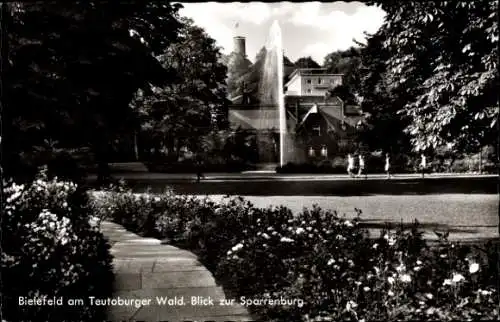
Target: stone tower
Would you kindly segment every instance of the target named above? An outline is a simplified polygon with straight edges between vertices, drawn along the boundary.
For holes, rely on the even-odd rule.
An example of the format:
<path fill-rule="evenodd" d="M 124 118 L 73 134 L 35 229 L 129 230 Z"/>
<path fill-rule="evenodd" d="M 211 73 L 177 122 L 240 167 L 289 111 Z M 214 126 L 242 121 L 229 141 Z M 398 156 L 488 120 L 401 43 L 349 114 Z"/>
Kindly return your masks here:
<path fill-rule="evenodd" d="M 240 54 L 242 57 L 246 57 L 246 50 L 245 37 L 240 36 L 236 36 L 232 39 L 234 39 L 234 53 Z"/>

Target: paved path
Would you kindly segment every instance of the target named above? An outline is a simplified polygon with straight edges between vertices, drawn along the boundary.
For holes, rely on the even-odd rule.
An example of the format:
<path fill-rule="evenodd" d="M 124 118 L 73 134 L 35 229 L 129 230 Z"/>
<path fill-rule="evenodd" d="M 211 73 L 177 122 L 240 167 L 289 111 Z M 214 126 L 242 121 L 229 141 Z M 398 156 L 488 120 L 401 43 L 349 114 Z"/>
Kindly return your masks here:
<path fill-rule="evenodd" d="M 151 238 L 144 238 L 127 231 L 122 226 L 104 220 L 101 224 L 101 230 L 112 246 L 111 252 L 114 257 L 113 263 L 115 275 L 114 300 L 123 299 L 132 299 L 141 303 L 126 305 L 109 306 L 108 321 L 252 321 L 246 308 L 237 304 L 220 306 L 220 300 L 225 299 L 225 295 L 221 287 L 217 285 L 211 273 L 199 263 L 196 256 L 191 252 L 169 245 L 162 245 L 159 240 Z M 192 302 L 195 297 L 199 301 L 206 301 L 206 305 Z M 159 304 L 160 299 L 167 300 L 166 304 Z M 212 299 L 213 305 L 209 303 Z"/>

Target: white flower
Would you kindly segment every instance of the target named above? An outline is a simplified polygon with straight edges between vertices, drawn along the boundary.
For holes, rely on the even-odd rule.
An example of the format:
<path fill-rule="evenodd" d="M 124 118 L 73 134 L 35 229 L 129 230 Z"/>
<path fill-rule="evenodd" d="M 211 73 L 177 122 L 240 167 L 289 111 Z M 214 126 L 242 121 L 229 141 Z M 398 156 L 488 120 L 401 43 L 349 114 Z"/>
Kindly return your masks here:
<path fill-rule="evenodd" d="M 479 290 L 480 294 L 484 296 L 487 296 L 492 294 L 492 293 L 491 291 L 483 290 Z"/>
<path fill-rule="evenodd" d="M 432 300 L 433 299 L 433 295 L 431 293 L 427 293 L 426 292 L 425 297 Z"/>
<path fill-rule="evenodd" d="M 404 268 L 406 268 L 404 264 L 399 265 L 397 268 L 396 266 L 396 271 L 400 272 L 404 270 L 406 269 Z"/>
<path fill-rule="evenodd" d="M 396 280 L 392 277 L 388 277 L 388 281 L 390 285 L 391 284 L 392 285 L 395 281 Z"/>
<path fill-rule="evenodd" d="M 418 271 L 422 268 L 418 266 L 417 266 L 413 268 L 414 271 Z"/>
<path fill-rule="evenodd" d="M 394 296 L 394 295 L 393 291 L 389 290 L 388 293 L 389 296 Z"/>
<path fill-rule="evenodd" d="M 243 244 L 239 243 L 237 245 L 233 246 L 231 250 L 234 252 L 236 252 L 243 248 Z"/>
<path fill-rule="evenodd" d="M 360 286 L 362 283 L 358 281 L 355 281 L 355 284 L 358 286 Z"/>
<path fill-rule="evenodd" d="M 295 233 L 298 234 L 302 234 L 305 230 L 301 227 L 299 227 L 297 228 Z"/>
<path fill-rule="evenodd" d="M 328 267 L 329 266 L 335 263 L 335 261 L 332 257 L 332 259 L 330 259 L 327 263 Z"/>
<path fill-rule="evenodd" d="M 294 242 L 294 240 L 290 238 L 286 237 L 283 237 L 279 240 L 282 242 Z"/>
<path fill-rule="evenodd" d="M 392 237 L 388 240 L 388 242 L 389 246 L 393 246 L 396 242 L 396 239 Z"/>
<path fill-rule="evenodd" d="M 380 269 L 378 267 L 374 267 L 375 273 L 378 275 L 380 273 Z"/>
<path fill-rule="evenodd" d="M 452 284 L 450 279 L 445 279 L 443 283 L 443 285 L 451 285 Z"/>
<path fill-rule="evenodd" d="M 350 221 L 346 220 L 344 223 L 345 226 L 349 227 L 353 227 L 353 225 Z"/>
<path fill-rule="evenodd" d="M 372 247 L 375 249 L 377 249 L 378 248 L 378 244 L 376 242 Z"/>
<path fill-rule="evenodd" d="M 452 281 L 456 283 L 461 281 L 465 279 L 465 277 L 463 275 L 459 274 L 454 274 L 452 280 Z"/>
<path fill-rule="evenodd" d="M 433 315 L 436 310 L 434 309 L 436 308 L 430 307 L 432 308 L 428 308 L 426 311 L 426 315 Z"/>
<path fill-rule="evenodd" d="M 307 231 L 311 231 L 312 230 L 312 226 L 311 228 L 310 226 L 306 228 Z"/>
<path fill-rule="evenodd" d="M 416 263 L 417 265 L 421 265 L 423 263 L 419 260 L 417 260 Z"/>
<path fill-rule="evenodd" d="M 362 289 L 366 292 L 367 292 L 371 289 L 367 286 L 366 286 Z"/>
<path fill-rule="evenodd" d="M 408 283 L 406 282 L 411 282 L 411 276 L 407 274 L 404 274 L 400 276 L 400 280 L 403 282 Z"/>
<path fill-rule="evenodd" d="M 479 264 L 477 263 L 472 263 L 469 267 L 469 272 L 472 274 L 476 273 L 479 269 Z"/>
<path fill-rule="evenodd" d="M 441 254 L 440 256 L 441 258 L 445 258 L 448 256 L 445 254 Z"/>
<path fill-rule="evenodd" d="M 346 306 L 346 310 L 349 311 L 351 311 L 351 309 L 355 309 L 358 305 L 354 301 L 350 300 L 351 301 L 347 302 Z"/>

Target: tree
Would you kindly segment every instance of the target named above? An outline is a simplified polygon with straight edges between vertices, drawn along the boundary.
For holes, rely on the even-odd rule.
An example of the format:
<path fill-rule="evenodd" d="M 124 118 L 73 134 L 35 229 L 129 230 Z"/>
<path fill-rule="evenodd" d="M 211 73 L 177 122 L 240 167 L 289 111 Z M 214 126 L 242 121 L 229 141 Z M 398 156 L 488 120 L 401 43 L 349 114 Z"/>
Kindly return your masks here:
<path fill-rule="evenodd" d="M 165 147 L 170 157 L 177 162 L 182 147 L 188 147 L 192 152 L 202 152 L 202 137 L 213 131 L 223 128 L 226 124 L 227 90 L 225 82 L 227 71 L 226 67 L 222 64 L 220 49 L 215 45 L 215 40 L 209 37 L 202 28 L 195 26 L 191 20 L 183 18 L 181 21 L 183 25 L 178 36 L 178 40 L 170 44 L 158 58 L 164 68 L 176 70 L 178 77 L 175 82 L 163 87 L 155 87 L 151 93 L 138 92 L 132 104 L 137 111 L 142 114 L 143 122 L 143 127 L 157 143 L 158 148 Z"/>
<path fill-rule="evenodd" d="M 228 92 L 231 97 L 235 97 L 242 94 L 241 89 L 241 84 L 239 80 L 249 69 L 252 64 L 247 58 L 236 52 L 232 52 L 229 56 L 227 65 L 228 73 L 227 83 L 228 87 Z"/>
<path fill-rule="evenodd" d="M 178 5 L 151 3 L 130 3 L 124 4 L 111 1 L 91 3 L 10 3 L 2 20 L 8 47 L 2 78 L 4 82 L 4 113 L 3 117 L 4 147 L 4 163 L 6 172 L 10 175 L 20 175 L 27 171 L 19 165 L 36 166 L 42 165 L 44 160 L 38 157 L 34 147 L 38 146 L 46 150 L 50 148 L 44 142 L 57 142 L 58 148 L 69 149 L 91 147 L 98 160 L 101 178 L 105 176 L 109 142 L 123 130 L 130 118 L 128 105 L 137 88 L 148 87 L 150 83 L 166 84 L 173 76 L 151 55 L 175 37 L 178 27 L 177 17 Z"/>
<path fill-rule="evenodd" d="M 343 51 L 337 51 L 329 54 L 324 58 L 323 68 L 326 68 L 329 73 L 339 74 L 343 74 L 343 85 L 349 88 L 349 91 L 354 95 L 360 95 L 360 81 L 361 57 L 360 48 L 352 47 L 350 49 Z"/>
<path fill-rule="evenodd" d="M 384 43 L 386 36 L 383 29 L 375 34 L 368 37 L 367 45 L 361 45 L 360 54 L 361 64 L 359 68 L 360 81 L 358 86 L 360 95 L 363 99 L 361 105 L 362 109 L 365 114 L 365 121 L 367 125 L 360 137 L 361 141 L 369 147 L 371 151 L 380 150 L 397 154 L 405 154 L 411 151 L 408 134 L 404 133 L 404 129 L 408 126 L 408 117 L 397 113 L 405 105 L 404 96 L 395 95 L 389 91 L 386 73 L 386 62 L 389 58 L 389 53 L 384 47 Z"/>
<path fill-rule="evenodd" d="M 416 151 L 431 150 L 441 146 L 447 146 L 457 152 L 474 151 L 489 143 L 498 142 L 498 52 L 498 1 L 479 0 L 470 2 L 461 1 L 415 2 L 374 1 L 386 12 L 386 21 L 382 27 L 386 37 L 384 47 L 388 52 L 386 75 L 390 92 L 403 99 L 404 104 L 398 113 L 411 119 L 406 129 Z"/>
<path fill-rule="evenodd" d="M 310 56 L 306 57 L 303 57 L 298 59 L 294 64 L 296 67 L 297 68 L 319 68 L 321 67 L 316 61 L 312 60 L 314 59 Z"/>

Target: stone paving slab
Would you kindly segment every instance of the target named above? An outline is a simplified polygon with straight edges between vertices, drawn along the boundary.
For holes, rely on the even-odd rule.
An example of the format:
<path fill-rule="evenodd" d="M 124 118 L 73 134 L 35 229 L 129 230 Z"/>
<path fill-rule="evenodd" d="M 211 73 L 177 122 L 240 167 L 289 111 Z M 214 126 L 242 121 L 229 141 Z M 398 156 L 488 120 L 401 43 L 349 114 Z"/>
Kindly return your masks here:
<path fill-rule="evenodd" d="M 144 289 L 167 288 L 173 288 L 208 287 L 216 285 L 212 274 L 207 270 L 197 270 L 193 271 L 186 271 L 168 272 L 168 271 L 148 273 L 142 273 L 142 286 Z"/>
<path fill-rule="evenodd" d="M 113 300 L 129 300 L 121 305 L 110 305 L 108 312 L 108 321 L 253 321 L 250 317 L 246 308 L 236 303 L 229 305 L 221 305 L 220 300 L 226 298 L 223 289 L 217 285 L 211 273 L 201 264 L 193 253 L 170 245 L 161 245 L 161 241 L 150 238 L 143 238 L 126 230 L 113 222 L 103 221 L 100 229 L 112 245 L 111 252 L 114 257 L 113 266 L 115 277 Z"/>

